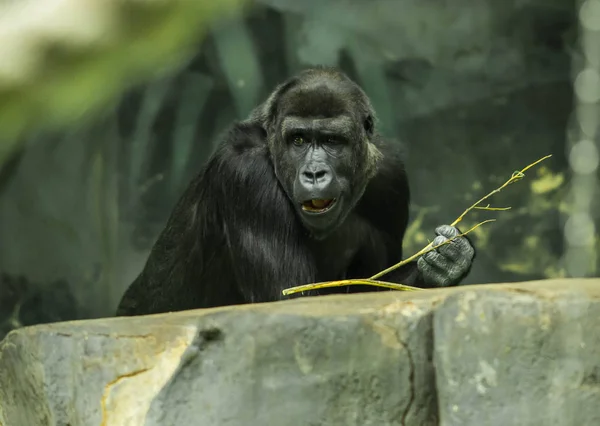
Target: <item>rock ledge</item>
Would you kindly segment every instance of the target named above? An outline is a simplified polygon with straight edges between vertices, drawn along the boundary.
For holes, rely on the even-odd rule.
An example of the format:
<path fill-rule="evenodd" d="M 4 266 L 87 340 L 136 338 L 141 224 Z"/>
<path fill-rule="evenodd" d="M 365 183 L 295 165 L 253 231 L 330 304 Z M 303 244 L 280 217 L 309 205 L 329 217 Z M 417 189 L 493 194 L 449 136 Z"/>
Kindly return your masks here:
<path fill-rule="evenodd" d="M 60 323 L 23 328 L 10 333 L 0 345 L 0 426 L 231 425 L 283 426 L 302 425 L 378 426 L 395 425 L 474 425 L 600 425 L 600 279 L 564 280 L 473 286 L 414 293 L 395 292 L 299 299 L 291 301 L 130 318 L 116 318 Z"/>

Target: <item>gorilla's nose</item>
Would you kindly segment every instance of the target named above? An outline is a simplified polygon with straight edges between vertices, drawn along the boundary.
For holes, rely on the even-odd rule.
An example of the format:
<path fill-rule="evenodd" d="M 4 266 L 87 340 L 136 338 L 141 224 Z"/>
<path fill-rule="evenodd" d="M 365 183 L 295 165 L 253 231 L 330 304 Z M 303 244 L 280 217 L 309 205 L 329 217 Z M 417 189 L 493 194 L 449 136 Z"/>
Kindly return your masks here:
<path fill-rule="evenodd" d="M 310 191 L 326 189 L 331 183 L 332 179 L 332 174 L 330 169 L 328 166 L 320 164 L 311 164 L 303 167 L 300 172 L 300 183 L 305 189 Z"/>

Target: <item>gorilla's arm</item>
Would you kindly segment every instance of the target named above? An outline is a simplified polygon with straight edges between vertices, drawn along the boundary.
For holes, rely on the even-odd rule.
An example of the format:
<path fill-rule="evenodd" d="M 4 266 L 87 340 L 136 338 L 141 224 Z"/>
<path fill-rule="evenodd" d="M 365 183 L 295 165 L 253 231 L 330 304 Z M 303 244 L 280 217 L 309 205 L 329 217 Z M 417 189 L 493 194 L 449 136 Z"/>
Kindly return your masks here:
<path fill-rule="evenodd" d="M 264 134 L 261 128 L 252 124 L 235 124 L 226 135 L 224 141 L 195 180 L 189 186 L 173 211 L 165 229 L 159 237 L 152 250 L 143 271 L 123 296 L 116 315 L 139 315 L 206 307 L 281 299 L 281 290 L 292 283 L 305 283 L 314 281 L 315 274 L 313 262 L 303 245 L 299 244 L 299 233 L 290 203 L 276 180 L 264 142 Z"/>

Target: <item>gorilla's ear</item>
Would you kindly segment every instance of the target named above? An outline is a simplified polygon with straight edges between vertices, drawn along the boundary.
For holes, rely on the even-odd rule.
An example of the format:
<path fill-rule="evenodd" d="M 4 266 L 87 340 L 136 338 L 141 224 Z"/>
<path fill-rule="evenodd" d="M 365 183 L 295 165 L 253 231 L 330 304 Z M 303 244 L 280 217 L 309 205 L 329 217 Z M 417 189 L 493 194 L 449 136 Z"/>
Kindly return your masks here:
<path fill-rule="evenodd" d="M 368 115 L 364 121 L 363 125 L 366 132 L 368 136 L 372 136 L 374 131 L 374 124 L 373 119 L 371 115 Z"/>
<path fill-rule="evenodd" d="M 270 130 L 276 119 L 279 105 L 279 101 L 283 94 L 296 84 L 297 77 L 277 86 L 263 104 L 262 104 L 253 111 L 250 116 L 250 120 L 258 122 L 266 132 Z"/>
<path fill-rule="evenodd" d="M 265 102 L 254 109 L 249 115 L 248 120 L 257 124 L 266 132 L 269 127 L 271 123 L 271 112 L 273 108 L 273 99 L 269 97 Z"/>

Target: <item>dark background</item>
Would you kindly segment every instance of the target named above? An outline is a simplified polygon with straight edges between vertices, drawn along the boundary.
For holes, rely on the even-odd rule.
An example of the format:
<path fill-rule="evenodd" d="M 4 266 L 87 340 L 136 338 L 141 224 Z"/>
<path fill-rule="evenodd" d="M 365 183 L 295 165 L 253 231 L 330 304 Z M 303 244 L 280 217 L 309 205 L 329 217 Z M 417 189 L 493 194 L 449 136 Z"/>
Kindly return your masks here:
<path fill-rule="evenodd" d="M 575 2 L 567 0 L 326 0 L 263 0 L 249 14 L 220 23 L 199 43 L 197 54 L 186 66 L 158 81 L 129 90 L 110 114 L 99 114 L 92 121 L 30 138 L 27 147 L 1 170 L 0 184 L 0 336 L 11 328 L 35 323 L 112 315 L 122 293 L 140 270 L 152 244 L 184 187 L 211 153 L 227 123 L 243 117 L 281 81 L 306 66 L 322 64 L 339 66 L 366 89 L 378 113 L 380 131 L 408 145 L 408 168 L 413 195 L 412 223 L 407 236 L 407 255 L 426 245 L 437 225 L 451 222 L 471 203 L 509 178 L 512 172 L 549 153 L 554 156 L 527 174 L 526 179 L 504 191 L 494 199 L 496 205 L 513 207 L 508 212 L 473 212 L 464 222 L 463 229 L 491 216 L 499 219 L 478 229 L 472 236 L 478 249 L 478 260 L 465 284 L 525 280 L 563 276 L 563 229 L 569 178 L 566 146 L 574 108 L 572 66 L 577 54 L 578 23 Z"/>

